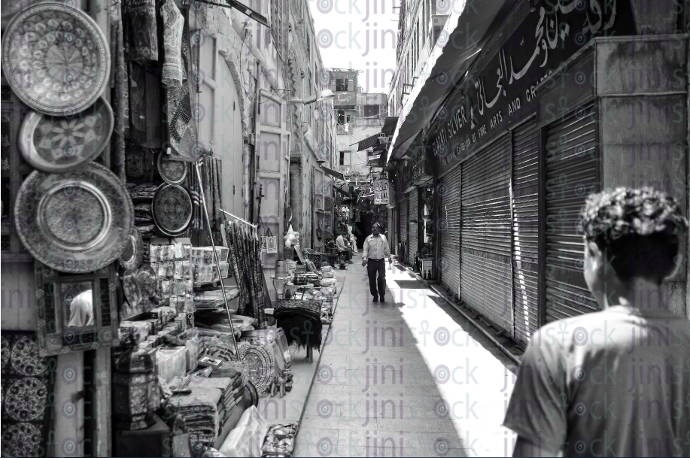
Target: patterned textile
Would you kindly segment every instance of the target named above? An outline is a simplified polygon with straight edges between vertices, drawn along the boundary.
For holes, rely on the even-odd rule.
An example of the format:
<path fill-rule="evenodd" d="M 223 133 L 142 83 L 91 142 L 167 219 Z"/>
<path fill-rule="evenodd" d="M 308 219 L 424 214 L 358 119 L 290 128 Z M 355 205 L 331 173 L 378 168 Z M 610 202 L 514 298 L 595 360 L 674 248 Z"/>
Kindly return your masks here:
<path fill-rule="evenodd" d="M 2 346 L 2 434 L 1 447 L 3 456 L 27 457 L 32 456 L 48 456 L 46 439 L 48 438 L 53 416 L 53 398 L 54 378 L 57 362 L 57 357 L 40 358 L 38 354 L 38 347 L 35 333 L 23 332 L 3 331 L 1 336 Z M 62 415 L 76 415 L 76 405 L 67 403 L 62 406 Z"/>
<path fill-rule="evenodd" d="M 282 328 L 285 334 L 288 344 L 297 343 L 298 347 L 310 347 L 314 349 L 320 349 L 322 342 L 322 332 L 321 309 L 320 303 L 316 301 L 288 300 L 280 300 L 276 305 L 274 309 L 274 316 L 277 322 L 278 327 Z"/>
<path fill-rule="evenodd" d="M 165 58 L 163 66 L 163 73 L 162 80 L 164 85 L 171 87 L 179 87 L 183 85 L 182 51 L 183 41 L 183 30 L 185 27 L 185 19 L 174 2 L 173 0 L 168 0 L 161 6 L 161 13 L 164 22 L 163 27 L 163 34 Z"/>
<path fill-rule="evenodd" d="M 201 156 L 197 143 L 197 126 L 191 122 L 191 99 L 187 71 L 189 67 L 190 55 L 188 32 L 187 9 L 185 14 L 180 45 L 181 49 L 181 84 L 174 86 L 168 85 L 166 89 L 169 139 L 170 145 L 182 158 L 196 162 Z M 166 69 L 164 65 L 163 72 L 163 84 L 166 85 Z M 168 54 L 166 48 L 166 60 Z M 173 0 L 168 0 L 169 4 Z"/>
<path fill-rule="evenodd" d="M 142 62 L 158 60 L 158 42 L 155 4 L 155 0 L 124 0 L 123 5 L 124 54 L 125 61 L 137 61 Z"/>

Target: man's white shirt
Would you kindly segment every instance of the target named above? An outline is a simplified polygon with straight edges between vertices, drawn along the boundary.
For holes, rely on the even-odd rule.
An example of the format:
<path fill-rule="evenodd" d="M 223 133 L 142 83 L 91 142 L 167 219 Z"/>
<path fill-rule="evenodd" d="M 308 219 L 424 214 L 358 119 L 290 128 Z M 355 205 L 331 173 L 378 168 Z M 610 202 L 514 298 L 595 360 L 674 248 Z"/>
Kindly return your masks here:
<path fill-rule="evenodd" d="M 380 260 L 391 256 L 390 249 L 386 237 L 381 233 L 377 238 L 372 234 L 365 239 L 363 246 L 363 259 Z"/>

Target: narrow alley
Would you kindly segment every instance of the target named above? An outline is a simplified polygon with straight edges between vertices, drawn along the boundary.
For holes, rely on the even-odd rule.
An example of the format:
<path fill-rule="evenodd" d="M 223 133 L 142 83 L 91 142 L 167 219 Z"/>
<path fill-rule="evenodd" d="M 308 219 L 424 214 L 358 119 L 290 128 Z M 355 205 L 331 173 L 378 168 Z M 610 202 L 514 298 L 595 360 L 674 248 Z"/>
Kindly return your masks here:
<path fill-rule="evenodd" d="M 361 256 L 355 256 L 347 271 L 337 271 L 345 283 L 319 365 L 296 443 L 295 456 L 510 456 L 513 446 L 513 434 L 501 426 L 506 405 L 512 391 L 514 364 L 457 311 L 410 273 L 397 266 L 386 265 L 387 292 L 385 303 L 373 303 L 368 290 L 366 268 L 361 265 Z"/>

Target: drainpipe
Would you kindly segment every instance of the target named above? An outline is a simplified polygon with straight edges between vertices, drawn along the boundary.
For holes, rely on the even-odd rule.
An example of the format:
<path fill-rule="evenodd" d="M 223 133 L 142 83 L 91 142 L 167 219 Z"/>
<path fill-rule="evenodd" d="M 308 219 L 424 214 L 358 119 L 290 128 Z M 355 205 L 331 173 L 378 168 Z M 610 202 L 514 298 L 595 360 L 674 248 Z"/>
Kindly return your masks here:
<path fill-rule="evenodd" d="M 686 217 L 690 217 L 690 135 L 690 39 L 686 39 L 686 76 L 687 80 L 686 113 L 687 131 L 685 155 L 686 163 L 686 172 L 685 176 L 686 182 L 686 202 L 687 210 Z M 686 256 L 685 260 L 686 278 L 686 314 L 686 318 L 690 319 L 690 243 L 686 238 Z M 680 32 L 690 32 L 690 10 L 686 7 L 683 22 L 684 29 Z"/>

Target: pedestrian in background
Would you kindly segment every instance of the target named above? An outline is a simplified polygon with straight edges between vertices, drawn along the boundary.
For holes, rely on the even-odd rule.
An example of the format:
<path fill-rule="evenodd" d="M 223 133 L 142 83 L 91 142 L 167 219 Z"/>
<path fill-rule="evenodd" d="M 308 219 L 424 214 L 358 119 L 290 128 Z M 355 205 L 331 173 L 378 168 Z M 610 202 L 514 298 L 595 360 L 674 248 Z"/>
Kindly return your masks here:
<path fill-rule="evenodd" d="M 602 310 L 546 324 L 534 334 L 523 357 L 504 423 L 518 434 L 513 456 L 690 456 L 690 372 L 690 323 L 685 317 L 674 315 L 668 308 L 669 295 L 662 288 L 663 281 L 673 275 L 682 263 L 681 242 L 687 235 L 688 223 L 674 199 L 648 188 L 638 190 L 618 188 L 589 196 L 581 216 L 585 255 L 584 280 Z"/>
<path fill-rule="evenodd" d="M 357 241 L 355 236 L 353 232 L 352 231 L 352 227 L 348 225 L 348 236 L 351 248 L 353 253 L 357 253 L 358 252 L 357 245 Z"/>
<path fill-rule="evenodd" d="M 362 265 L 367 267 L 370 289 L 373 298 L 373 302 L 385 302 L 385 290 L 386 286 L 385 275 L 385 257 L 390 261 L 391 254 L 387 239 L 383 234 L 380 234 L 380 223 L 374 223 L 371 234 L 364 240 L 362 259 Z"/>
<path fill-rule="evenodd" d="M 348 262 L 352 264 L 349 248 L 349 243 L 343 235 L 342 233 L 337 236 L 336 243 L 337 247 L 340 254 L 344 253 Z"/>

